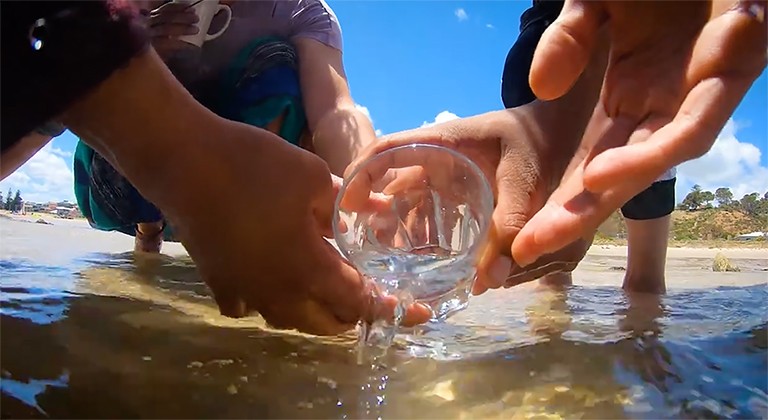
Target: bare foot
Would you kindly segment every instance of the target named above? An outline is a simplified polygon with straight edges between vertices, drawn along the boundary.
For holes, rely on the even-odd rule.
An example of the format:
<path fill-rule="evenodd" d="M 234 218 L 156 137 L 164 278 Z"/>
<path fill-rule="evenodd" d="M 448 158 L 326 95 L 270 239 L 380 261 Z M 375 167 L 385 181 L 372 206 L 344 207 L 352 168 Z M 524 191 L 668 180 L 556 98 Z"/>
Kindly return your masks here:
<path fill-rule="evenodd" d="M 137 224 L 135 238 L 135 252 L 139 252 L 159 254 L 162 246 L 163 238 L 164 223 L 161 220 L 160 222 L 150 223 L 141 223 Z"/>

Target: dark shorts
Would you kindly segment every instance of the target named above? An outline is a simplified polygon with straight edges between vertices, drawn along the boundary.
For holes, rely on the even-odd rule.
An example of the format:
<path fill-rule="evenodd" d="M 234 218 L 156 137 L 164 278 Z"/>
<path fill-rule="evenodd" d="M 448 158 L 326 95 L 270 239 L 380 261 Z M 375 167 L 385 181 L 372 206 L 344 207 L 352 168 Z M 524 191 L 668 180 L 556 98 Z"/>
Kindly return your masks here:
<path fill-rule="evenodd" d="M 505 107 L 512 108 L 527 104 L 537 99 L 529 85 L 529 74 L 534 53 L 542 34 L 551 23 L 558 17 L 564 2 L 560 0 L 538 0 L 533 2 L 533 6 L 523 13 L 520 20 L 520 33 L 515 43 L 511 48 L 506 58 L 502 78 L 501 96 Z M 674 210 L 675 202 L 675 178 L 667 180 L 658 181 L 628 201 L 621 209 L 625 218 L 635 220 L 646 220 L 658 218 L 668 215 Z"/>

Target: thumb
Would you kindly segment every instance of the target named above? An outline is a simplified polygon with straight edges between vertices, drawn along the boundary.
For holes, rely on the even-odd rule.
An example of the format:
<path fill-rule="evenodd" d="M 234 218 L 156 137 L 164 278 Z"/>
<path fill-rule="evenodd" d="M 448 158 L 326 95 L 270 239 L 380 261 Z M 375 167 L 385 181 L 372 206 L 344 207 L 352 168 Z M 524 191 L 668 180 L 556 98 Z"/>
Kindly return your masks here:
<path fill-rule="evenodd" d="M 540 197 L 538 192 L 539 168 L 530 164 L 532 160 L 527 158 L 533 151 L 507 145 L 503 145 L 502 155 L 499 164 L 496 175 L 498 193 L 496 206 L 493 213 L 493 229 L 489 239 L 488 248 L 478 264 L 478 276 L 473 294 L 482 294 L 486 289 L 501 287 L 505 282 L 513 263 L 510 257 L 512 242 L 526 223 L 539 202 L 543 202 L 546 197 Z"/>
<path fill-rule="evenodd" d="M 570 90 L 588 64 L 598 38 L 599 29 L 607 16 L 600 2 L 579 0 L 565 0 L 563 8 L 558 18 L 543 34 L 533 57 L 529 78 L 529 83 L 532 90 L 539 99 L 546 100 L 555 100 Z"/>

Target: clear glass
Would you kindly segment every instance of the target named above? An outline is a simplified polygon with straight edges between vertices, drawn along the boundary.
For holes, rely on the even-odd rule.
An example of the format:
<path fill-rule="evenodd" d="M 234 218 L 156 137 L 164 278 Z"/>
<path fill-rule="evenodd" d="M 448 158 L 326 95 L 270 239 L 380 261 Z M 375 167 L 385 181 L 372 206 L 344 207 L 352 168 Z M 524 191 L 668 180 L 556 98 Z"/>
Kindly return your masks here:
<path fill-rule="evenodd" d="M 476 274 L 476 265 L 487 236 L 493 208 L 493 194 L 485 175 L 475 163 L 456 151 L 436 145 L 416 144 L 386 150 L 362 163 L 345 180 L 336 202 L 336 214 L 333 226 L 336 243 L 343 255 L 364 275 L 375 283 L 380 293 L 396 296 L 401 303 L 396 311 L 395 324 L 399 324 L 404 306 L 415 301 L 431 308 L 433 320 L 442 320 L 467 306 Z M 370 339 L 382 342 L 391 342 L 391 332 L 369 329 L 363 334 L 371 335 Z"/>

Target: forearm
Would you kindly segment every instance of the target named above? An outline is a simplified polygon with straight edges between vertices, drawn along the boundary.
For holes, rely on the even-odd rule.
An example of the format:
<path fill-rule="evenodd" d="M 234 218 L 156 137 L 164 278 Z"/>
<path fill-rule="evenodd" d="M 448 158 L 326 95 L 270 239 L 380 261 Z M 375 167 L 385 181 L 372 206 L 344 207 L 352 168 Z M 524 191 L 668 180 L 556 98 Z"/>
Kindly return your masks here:
<path fill-rule="evenodd" d="M 71 130 L 103 156 L 132 182 L 142 194 L 161 207 L 169 196 L 168 191 L 174 191 L 174 196 L 184 196 L 197 187 L 185 181 L 188 174 L 193 174 L 196 163 L 204 159 L 203 145 L 196 144 L 201 137 L 199 132 L 210 125 L 215 116 L 198 104 L 173 76 L 154 51 L 150 49 L 130 61 L 126 68 L 117 71 L 89 95 L 70 108 L 63 116 L 62 120 Z"/>
<path fill-rule="evenodd" d="M 52 136 L 41 134 L 36 132 L 32 132 L 17 142 L 0 156 L 0 180 L 2 180 L 14 172 L 32 157 L 52 139 Z"/>
<path fill-rule="evenodd" d="M 226 178 L 227 168 L 239 163 L 230 161 L 221 150 L 231 146 L 228 136 L 243 136 L 242 131 L 247 129 L 247 135 L 258 145 L 252 153 L 266 155 L 274 145 L 283 145 L 278 137 L 264 130 L 251 129 L 241 124 L 222 119 L 197 102 L 170 72 L 152 49 L 133 59 L 126 68 L 116 72 L 91 94 L 74 105 L 62 118 L 65 124 L 130 180 L 140 193 L 170 216 L 183 212 L 189 212 L 199 198 L 200 188 L 206 185 L 228 184 L 235 181 Z M 252 159 L 252 155 L 243 155 L 242 159 Z"/>
<path fill-rule="evenodd" d="M 332 173 L 338 176 L 343 176 L 345 170 L 350 163 L 358 156 L 361 151 L 377 139 L 370 119 L 353 105 L 350 100 L 349 105 L 344 105 L 328 111 L 319 119 L 313 134 L 313 146 L 316 154 L 326 161 Z"/>

